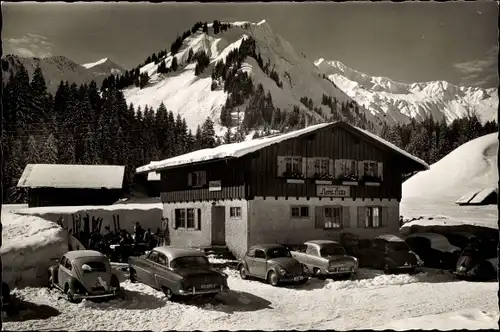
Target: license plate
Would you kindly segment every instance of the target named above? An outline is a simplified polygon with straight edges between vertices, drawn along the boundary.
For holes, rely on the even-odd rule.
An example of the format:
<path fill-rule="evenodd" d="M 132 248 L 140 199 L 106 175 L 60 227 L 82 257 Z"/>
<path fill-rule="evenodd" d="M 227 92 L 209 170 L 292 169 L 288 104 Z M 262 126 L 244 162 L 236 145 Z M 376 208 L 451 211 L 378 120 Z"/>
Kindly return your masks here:
<path fill-rule="evenodd" d="M 301 276 L 297 276 L 299 277 L 294 277 L 293 281 L 294 279 L 294 281 L 298 281 L 302 280 L 303 277 Z"/>
<path fill-rule="evenodd" d="M 203 284 L 199 287 L 202 289 L 210 289 L 215 288 L 218 286 L 215 284 Z"/>

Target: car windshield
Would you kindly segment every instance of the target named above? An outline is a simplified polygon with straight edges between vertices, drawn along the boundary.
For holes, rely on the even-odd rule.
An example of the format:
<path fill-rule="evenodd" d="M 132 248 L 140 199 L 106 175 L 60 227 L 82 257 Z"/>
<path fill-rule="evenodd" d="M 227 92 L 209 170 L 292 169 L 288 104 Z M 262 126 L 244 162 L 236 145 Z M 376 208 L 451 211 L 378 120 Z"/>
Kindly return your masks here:
<path fill-rule="evenodd" d="M 409 248 L 405 242 L 388 242 L 387 244 L 387 248 L 392 251 L 409 251 Z"/>
<path fill-rule="evenodd" d="M 87 262 L 83 262 L 82 266 L 84 265 L 88 265 L 91 269 L 91 271 L 84 271 L 84 273 L 91 272 L 106 272 L 106 265 L 104 262 L 100 261 L 85 261 Z"/>
<path fill-rule="evenodd" d="M 327 244 L 329 245 L 325 245 L 320 249 L 320 253 L 322 257 L 332 256 L 343 255 L 345 254 L 345 250 L 341 245 L 335 244 Z"/>
<path fill-rule="evenodd" d="M 287 257 L 292 257 L 290 252 L 287 248 L 281 247 L 274 247 L 276 248 L 272 248 L 267 251 L 267 257 L 270 259 L 274 258 Z"/>
<path fill-rule="evenodd" d="M 184 257 L 177 258 L 173 260 L 172 259 L 171 265 L 170 263 L 171 268 L 175 269 L 182 268 L 204 267 L 208 267 L 211 265 L 210 264 L 207 258 L 202 256 L 186 256 Z"/>

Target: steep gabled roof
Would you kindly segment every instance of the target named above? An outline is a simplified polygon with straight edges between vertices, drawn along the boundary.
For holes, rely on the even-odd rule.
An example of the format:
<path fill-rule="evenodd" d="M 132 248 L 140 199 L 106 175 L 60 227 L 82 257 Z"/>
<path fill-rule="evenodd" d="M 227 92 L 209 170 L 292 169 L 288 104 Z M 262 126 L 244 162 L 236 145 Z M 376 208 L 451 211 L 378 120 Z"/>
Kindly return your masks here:
<path fill-rule="evenodd" d="M 384 147 L 417 163 L 424 169 L 429 169 L 429 165 L 422 160 L 416 157 L 375 135 L 367 131 L 343 122 L 334 122 L 332 123 L 324 123 L 311 126 L 291 132 L 270 137 L 265 137 L 232 144 L 226 144 L 213 148 L 200 150 L 160 161 L 151 162 L 150 164 L 142 166 L 136 169 L 136 173 L 142 173 L 154 171 L 159 171 L 163 169 L 195 163 L 221 159 L 238 158 L 257 151 L 269 146 L 310 133 L 329 126 L 342 126 L 350 128 L 360 135 L 376 141 Z"/>
<path fill-rule="evenodd" d="M 18 187 L 38 188 L 42 187 L 53 188 L 95 189 L 122 189 L 125 166 L 110 165 L 74 165 L 52 164 L 28 164 L 25 169 L 18 182 Z"/>

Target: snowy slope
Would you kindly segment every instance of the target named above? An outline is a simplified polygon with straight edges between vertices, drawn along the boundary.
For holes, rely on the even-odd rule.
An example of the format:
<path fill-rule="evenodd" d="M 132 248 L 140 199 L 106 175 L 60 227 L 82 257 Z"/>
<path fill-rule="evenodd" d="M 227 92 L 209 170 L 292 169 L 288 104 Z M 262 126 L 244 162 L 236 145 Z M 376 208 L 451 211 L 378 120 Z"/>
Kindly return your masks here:
<path fill-rule="evenodd" d="M 449 121 L 462 117 L 469 111 L 475 110 L 483 121 L 497 119 L 498 99 L 498 92 L 497 88 L 485 89 L 474 87 L 456 86 L 445 81 L 436 81 L 408 84 L 396 82 L 386 77 L 373 77 L 347 67 L 339 61 L 327 61 L 321 58 L 314 63 L 323 73 L 343 91 L 356 101 L 373 112 L 382 116 L 387 115 L 387 120 L 391 122 L 405 122 L 412 118 L 421 119 L 431 114 L 436 120 L 444 117 Z"/>
<path fill-rule="evenodd" d="M 462 145 L 431 166 L 429 170 L 420 172 L 403 183 L 402 192 L 401 213 L 406 217 L 431 216 L 439 216 L 444 217 L 425 222 L 432 224 L 440 224 L 445 222 L 449 224 L 462 223 L 481 225 L 496 228 L 498 212 L 496 206 L 459 206 L 455 204 L 456 200 L 471 191 L 485 188 L 496 187 L 499 179 L 497 164 L 498 158 L 498 134 L 494 133 L 477 138 Z"/>
<path fill-rule="evenodd" d="M 167 74 L 157 74 L 157 65 L 150 63 L 145 65 L 140 70 L 149 74 L 150 78 L 150 84 L 144 88 L 130 87 L 123 91 L 128 103 L 143 107 L 147 105 L 157 108 L 162 102 L 175 113 L 179 112 L 186 120 L 189 127 L 193 130 L 209 116 L 219 124 L 220 110 L 226 101 L 227 95 L 223 90 L 211 91 L 211 76 L 212 68 L 218 60 L 223 60 L 231 50 L 239 47 L 243 38 L 250 36 L 256 41 L 256 52 L 260 54 L 265 64 L 270 60 L 271 66 L 278 74 L 283 84 L 283 89 L 279 88 L 273 80 L 263 73 L 254 58 L 247 58 L 242 65 L 242 71 L 248 72 L 252 78 L 255 87 L 260 83 L 264 86 L 264 90 L 271 92 L 274 106 L 282 110 L 291 109 L 295 105 L 299 106 L 305 112 L 311 114 L 315 119 L 322 120 L 321 116 L 308 110 L 300 102 L 300 98 L 306 96 L 312 98 L 315 106 L 320 107 L 323 94 L 334 97 L 339 101 L 350 101 L 349 97 L 327 80 L 322 78 L 317 67 L 310 61 L 297 53 L 292 46 L 280 36 L 274 33 L 266 20 L 258 23 L 238 22 L 232 23 L 229 30 L 214 35 L 210 23 L 208 35 L 199 31 L 185 39 L 180 50 L 175 56 L 180 65 L 178 71 Z M 190 48 L 195 53 L 200 50 L 204 50 L 210 58 L 212 64 L 198 77 L 194 75 L 195 62 L 185 66 Z M 173 57 L 168 53 L 166 57 L 166 66 L 170 66 Z M 328 108 L 323 106 L 325 111 L 330 112 Z"/>
<path fill-rule="evenodd" d="M 66 81 L 70 84 L 74 83 L 78 85 L 95 80 L 99 87 L 103 80 L 111 73 L 111 67 L 123 70 L 117 65 L 112 64 L 108 72 L 106 69 L 107 64 L 103 62 L 102 66 L 98 66 L 88 69 L 81 65 L 63 56 L 53 56 L 45 58 L 30 58 L 20 57 L 16 55 L 8 55 L 3 58 L 8 64 L 8 69 L 2 71 L 3 79 L 8 79 L 10 68 L 15 72 L 17 64 L 22 63 L 27 70 L 31 79 L 34 69 L 39 65 L 42 70 L 46 83 L 49 92 L 55 93 L 61 80 Z"/>

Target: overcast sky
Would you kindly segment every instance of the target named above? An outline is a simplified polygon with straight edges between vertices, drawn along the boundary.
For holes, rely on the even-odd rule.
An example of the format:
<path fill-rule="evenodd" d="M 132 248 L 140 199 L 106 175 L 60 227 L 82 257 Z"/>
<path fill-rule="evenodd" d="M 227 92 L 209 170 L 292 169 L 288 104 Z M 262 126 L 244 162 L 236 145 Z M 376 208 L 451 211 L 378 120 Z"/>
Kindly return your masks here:
<path fill-rule="evenodd" d="M 255 22 L 266 19 L 274 31 L 284 37 L 295 47 L 297 52 L 304 52 L 311 61 L 321 57 L 330 60 L 337 60 L 352 68 L 374 76 L 386 76 L 396 81 L 407 82 L 446 80 L 454 84 L 498 87 L 498 5 L 493 1 L 463 2 L 426 3 L 422 2 L 388 3 L 349 2 L 345 3 L 212 3 L 92 3 L 3 3 L 3 54 L 14 53 L 25 56 L 36 56 L 63 55 L 81 64 L 107 57 L 128 68 L 134 67 L 153 53 L 169 47 L 177 34 L 191 28 L 196 21 L 231 20 L 246 20 Z"/>

